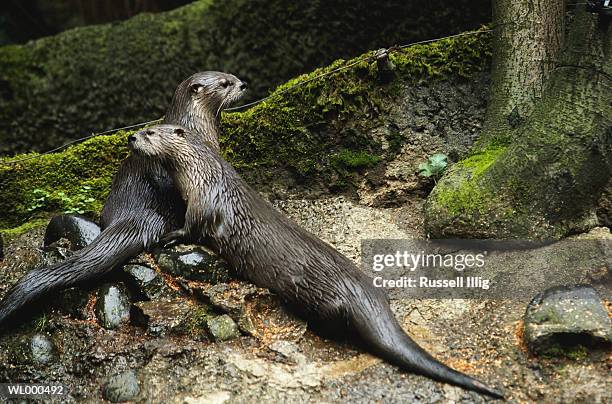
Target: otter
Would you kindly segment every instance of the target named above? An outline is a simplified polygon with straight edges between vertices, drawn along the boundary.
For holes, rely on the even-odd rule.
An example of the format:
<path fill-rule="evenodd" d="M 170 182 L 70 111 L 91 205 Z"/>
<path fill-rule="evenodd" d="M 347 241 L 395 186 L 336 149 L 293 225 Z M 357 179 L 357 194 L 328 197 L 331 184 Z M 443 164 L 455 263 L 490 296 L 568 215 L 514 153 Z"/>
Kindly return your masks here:
<path fill-rule="evenodd" d="M 105 202 L 101 217 L 102 232 L 93 242 L 59 264 L 30 271 L 5 295 L 0 305 L 0 325 L 4 325 L 18 310 L 44 295 L 99 278 L 127 260 L 154 245 L 162 234 L 182 226 L 185 209 L 184 203 L 171 178 L 158 162 L 132 155 L 122 162 L 113 180 L 111 191 Z M 219 151 L 220 111 L 240 99 L 246 89 L 246 83 L 231 74 L 210 71 L 196 73 L 186 79 L 177 87 L 163 122 L 169 124 L 176 124 L 188 128 L 200 137 L 211 149 Z"/>
<path fill-rule="evenodd" d="M 160 240 L 164 243 L 183 241 L 201 241 L 210 246 L 235 269 L 240 276 L 260 287 L 268 288 L 306 317 L 330 324 L 346 324 L 356 331 L 372 352 L 406 370 L 497 398 L 503 398 L 502 394 L 471 377 L 454 370 L 439 362 L 414 342 L 403 330 L 391 311 L 385 290 L 373 286 L 372 279 L 356 267 L 354 263 L 324 242 L 275 209 L 246 184 L 233 168 L 214 150 L 188 129 L 171 125 L 160 125 L 143 130 L 128 138 L 129 148 L 137 155 L 159 161 L 169 172 L 186 203 L 186 214 L 183 228 L 168 233 Z"/>

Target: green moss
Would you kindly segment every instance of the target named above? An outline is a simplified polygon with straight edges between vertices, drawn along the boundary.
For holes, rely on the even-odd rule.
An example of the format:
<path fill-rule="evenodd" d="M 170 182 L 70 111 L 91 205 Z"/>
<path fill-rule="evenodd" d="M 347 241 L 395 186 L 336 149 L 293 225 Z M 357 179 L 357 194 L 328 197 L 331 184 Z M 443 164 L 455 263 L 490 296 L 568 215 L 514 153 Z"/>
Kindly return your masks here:
<path fill-rule="evenodd" d="M 212 318 L 216 315 L 210 307 L 205 305 L 195 305 L 188 318 L 185 331 L 189 336 L 196 338 L 201 338 L 206 336 L 208 327 L 207 325 L 207 321 Z"/>
<path fill-rule="evenodd" d="M 588 350 L 585 346 L 581 345 L 577 345 L 567 346 L 559 344 L 553 344 L 540 353 L 541 356 L 548 359 L 555 359 L 564 358 L 569 359 L 573 361 L 580 361 L 586 359 L 588 356 Z"/>
<path fill-rule="evenodd" d="M 89 187 L 86 197 L 94 199 L 86 205 L 88 211 L 96 212 L 100 210 L 110 189 L 111 182 L 121 160 L 127 155 L 126 140 L 128 133 L 120 132 L 115 135 L 95 138 L 73 147 L 61 153 L 52 154 L 14 164 L 5 164 L 12 159 L 0 159 L 0 180 L 4 196 L 0 201 L 0 228 L 9 228 L 27 221 L 31 222 L 35 219 L 46 216 L 48 212 L 63 211 L 74 205 L 75 201 L 79 201 L 83 195 L 83 187 Z M 39 190 L 46 195 L 43 205 L 36 209 L 32 210 L 34 202 L 40 195 Z"/>
<path fill-rule="evenodd" d="M 439 183 L 443 186 L 437 187 L 437 193 L 434 194 L 437 204 L 445 209 L 452 215 L 456 215 L 462 213 L 484 213 L 492 202 L 496 199 L 487 188 L 486 182 L 481 181 L 481 177 L 504 152 L 506 148 L 499 146 L 483 149 L 465 159 L 451 167 L 452 174 L 446 177 Z M 448 184 L 448 177 L 453 177 L 455 182 L 452 184 Z M 456 178 L 460 178 L 459 182 Z"/>
<path fill-rule="evenodd" d="M 482 32 L 481 34 L 463 37 L 458 40 L 454 38 L 441 40 L 425 45 L 420 45 L 408 48 L 403 52 L 390 54 L 390 59 L 398 68 L 402 75 L 419 78 L 436 78 L 452 76 L 469 77 L 475 72 L 481 70 L 481 64 L 483 60 L 488 60 L 492 53 L 489 45 L 490 33 Z"/>
<path fill-rule="evenodd" d="M 350 169 L 355 169 L 371 167 L 377 164 L 382 159 L 378 156 L 371 155 L 367 152 L 363 151 L 355 151 L 344 149 L 337 154 L 333 157 L 332 162 L 335 166 Z"/>
<path fill-rule="evenodd" d="M 0 153 L 48 150 L 82 134 L 154 119 L 163 115 L 176 85 L 186 77 L 199 70 L 223 70 L 249 80 L 251 100 L 265 95 L 270 89 L 299 74 L 327 64 L 340 57 L 350 57 L 376 47 L 470 29 L 489 20 L 488 1 L 459 0 L 449 7 L 445 2 L 418 4 L 411 2 L 379 1 L 373 14 L 371 0 L 329 0 L 324 3 L 257 0 L 200 0 L 172 11 L 154 14 L 144 13 L 122 22 L 82 27 L 17 46 L 0 47 Z M 330 93 L 322 102 L 334 109 L 340 108 L 345 100 Z M 444 63 L 442 46 L 439 61 L 430 64 L 432 74 Z M 414 15 L 428 15 L 427 19 L 414 23 Z M 473 67 L 459 63 L 454 66 L 467 71 Z M 341 10 L 341 16 L 329 10 Z"/>
<path fill-rule="evenodd" d="M 280 169 L 286 171 L 301 181 L 322 181 L 350 184 L 350 179 L 344 178 L 351 170 L 376 165 L 389 151 L 382 150 L 382 145 L 368 134 L 370 129 L 375 127 L 390 104 L 396 101 L 397 89 L 406 83 L 428 77 L 432 79 L 445 79 L 488 67 L 488 36 L 483 35 L 480 41 L 474 42 L 474 37 L 463 37 L 445 41 L 444 46 L 434 44 L 395 52 L 392 56 L 399 62 L 395 69 L 396 79 L 385 84 L 381 83 L 376 62 L 372 60 L 338 60 L 329 66 L 295 78 L 276 89 L 268 100 L 245 112 L 222 114 L 223 133 L 220 140 L 225 157 L 245 177 L 259 173 L 270 175 Z M 95 212 L 100 210 L 110 189 L 113 176 L 122 158 L 126 156 L 126 131 L 112 135 L 94 138 L 61 152 L 14 164 L 8 164 L 11 158 L 0 159 L 0 182 L 4 195 L 0 203 L 0 228 L 10 228 L 54 212 L 66 210 L 80 200 L 85 185 L 90 188 L 86 195 L 94 200 L 87 203 L 86 209 Z M 46 194 L 43 206 L 30 210 L 38 197 L 34 192 L 38 188 Z M 457 49 L 471 49 L 472 44 L 480 50 L 463 55 Z M 339 68 L 344 69 L 322 78 L 320 77 Z M 469 68 L 457 68 L 464 64 L 470 64 Z M 338 169 L 344 171 L 338 181 Z M 428 46 L 435 46 L 435 51 L 428 50 Z M 60 193 L 71 200 L 67 202 Z"/>
<path fill-rule="evenodd" d="M 24 223 L 16 227 L 5 229 L 0 229 L 0 234 L 4 237 L 6 241 L 8 241 L 24 233 L 36 228 L 45 226 L 49 223 L 47 218 L 37 218 L 39 219 L 34 219 Z"/>
<path fill-rule="evenodd" d="M 45 331 L 49 325 L 49 320 L 46 313 L 42 313 L 39 317 L 35 319 L 35 324 L 34 326 L 37 332 L 41 333 Z"/>
<path fill-rule="evenodd" d="M 421 79 L 446 79 L 470 74 L 488 67 L 490 51 L 488 34 L 447 40 L 441 45 L 436 43 L 393 52 L 390 57 L 396 63 L 395 72 L 398 79 L 388 84 L 382 84 L 378 73 L 378 63 L 371 58 L 374 53 L 369 52 L 354 60 L 337 60 L 329 66 L 291 80 L 275 90 L 269 100 L 244 113 L 226 115 L 223 122 L 225 129 L 221 142 L 227 157 L 236 167 L 245 169 L 260 166 L 280 166 L 304 177 L 327 172 L 335 157 L 331 150 L 359 150 L 355 156 L 340 155 L 340 161 L 345 160 L 348 167 L 373 164 L 376 155 L 381 155 L 381 145 L 372 143 L 370 138 L 362 134 L 375 125 L 379 116 L 387 110 L 387 105 L 397 93 L 401 83 L 417 81 Z M 322 78 L 318 78 L 331 72 L 335 74 Z"/>
<path fill-rule="evenodd" d="M 505 147 L 493 146 L 478 151 L 460 162 L 456 166 L 459 168 L 463 168 L 470 170 L 472 178 L 476 179 L 484 173 L 499 157 L 506 149 Z"/>

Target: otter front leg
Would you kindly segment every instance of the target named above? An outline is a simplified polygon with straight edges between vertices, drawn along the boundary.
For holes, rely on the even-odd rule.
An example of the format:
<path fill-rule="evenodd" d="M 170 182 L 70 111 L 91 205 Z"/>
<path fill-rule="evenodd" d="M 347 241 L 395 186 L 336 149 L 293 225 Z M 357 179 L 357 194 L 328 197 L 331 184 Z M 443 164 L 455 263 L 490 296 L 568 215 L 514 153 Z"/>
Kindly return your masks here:
<path fill-rule="evenodd" d="M 160 244 L 166 248 L 183 242 L 197 242 L 200 237 L 198 235 L 202 235 L 202 228 L 206 226 L 200 220 L 201 216 L 197 215 L 197 210 L 194 210 L 194 203 L 188 203 L 185 218 L 184 226 L 180 229 L 165 234 L 160 240 Z"/>
<path fill-rule="evenodd" d="M 160 238 L 159 244 L 165 248 L 167 248 L 188 240 L 188 231 L 184 228 L 178 230 L 172 231 L 166 234 Z"/>

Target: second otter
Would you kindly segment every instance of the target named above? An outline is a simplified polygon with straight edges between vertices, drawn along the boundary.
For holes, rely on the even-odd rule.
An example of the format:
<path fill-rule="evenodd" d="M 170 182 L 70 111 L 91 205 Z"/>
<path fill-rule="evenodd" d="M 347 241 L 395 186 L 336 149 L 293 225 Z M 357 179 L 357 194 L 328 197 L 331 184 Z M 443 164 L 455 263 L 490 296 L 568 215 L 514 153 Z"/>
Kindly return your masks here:
<path fill-rule="evenodd" d="M 159 160 L 172 177 L 187 205 L 184 228 L 167 234 L 165 241 L 180 239 L 205 240 L 246 279 L 271 290 L 292 306 L 298 308 L 308 317 L 325 322 L 340 321 L 352 327 L 376 354 L 405 369 L 441 381 L 499 398 L 501 394 L 477 380 L 443 365 L 416 344 L 402 329 L 391 311 L 385 291 L 374 287 L 370 278 L 356 267 L 350 260 L 276 210 L 245 183 L 231 166 L 194 134 L 180 127 L 169 125 L 161 125 L 143 130 L 129 138 L 129 147 L 138 155 Z"/>
<path fill-rule="evenodd" d="M 15 316 L 20 309 L 46 294 L 98 278 L 155 243 L 164 233 L 182 226 L 185 209 L 184 204 L 171 179 L 159 162 L 140 158 L 132 155 L 123 161 L 114 178 L 111 191 L 106 201 L 101 215 L 102 233 L 90 244 L 68 259 L 53 266 L 37 268 L 26 274 L 0 301 L 0 330 L 7 328 L 10 318 Z M 165 123 L 181 125 L 193 131 L 213 149 L 219 150 L 218 136 L 220 131 L 220 110 L 241 98 L 247 85 L 232 75 L 220 72 L 201 72 L 192 75 L 178 86 L 164 120 Z"/>

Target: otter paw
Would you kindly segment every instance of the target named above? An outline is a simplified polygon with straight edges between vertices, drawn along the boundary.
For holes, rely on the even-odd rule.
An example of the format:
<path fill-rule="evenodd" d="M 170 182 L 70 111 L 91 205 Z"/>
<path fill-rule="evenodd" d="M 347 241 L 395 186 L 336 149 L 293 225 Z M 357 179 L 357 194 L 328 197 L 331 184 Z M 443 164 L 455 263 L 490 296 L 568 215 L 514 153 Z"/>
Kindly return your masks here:
<path fill-rule="evenodd" d="M 180 243 L 184 239 L 186 235 L 184 229 L 174 231 L 170 232 L 161 237 L 159 244 L 164 248 L 169 248 Z"/>

